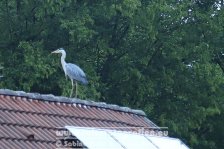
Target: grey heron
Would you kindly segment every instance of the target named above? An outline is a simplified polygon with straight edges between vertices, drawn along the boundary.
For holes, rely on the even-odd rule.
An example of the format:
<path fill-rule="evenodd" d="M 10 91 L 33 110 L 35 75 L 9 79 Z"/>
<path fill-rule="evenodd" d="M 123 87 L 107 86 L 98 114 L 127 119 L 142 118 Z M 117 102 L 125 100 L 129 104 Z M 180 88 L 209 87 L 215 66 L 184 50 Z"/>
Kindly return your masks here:
<path fill-rule="evenodd" d="M 75 81 L 76 90 L 75 97 L 77 97 L 77 88 L 78 86 L 77 81 L 85 85 L 89 83 L 88 82 L 85 74 L 81 68 L 75 64 L 69 63 L 67 63 L 65 62 L 66 54 L 65 50 L 62 48 L 60 48 L 56 50 L 51 53 L 59 53 L 63 54 L 61 56 L 61 64 L 65 74 L 66 79 L 67 77 L 67 76 L 71 79 L 72 87 L 70 95 L 71 98 L 73 93 L 74 87 L 74 82 L 72 81 Z"/>

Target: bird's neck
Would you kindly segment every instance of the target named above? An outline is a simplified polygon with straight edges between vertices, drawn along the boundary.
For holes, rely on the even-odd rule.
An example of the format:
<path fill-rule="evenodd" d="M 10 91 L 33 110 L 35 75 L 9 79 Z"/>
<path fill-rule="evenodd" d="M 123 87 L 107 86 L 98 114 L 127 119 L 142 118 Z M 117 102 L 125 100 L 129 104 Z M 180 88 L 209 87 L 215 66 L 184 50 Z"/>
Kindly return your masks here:
<path fill-rule="evenodd" d="M 64 71 L 66 74 L 65 63 L 66 65 L 65 58 L 67 56 L 63 55 L 61 57 L 61 63 Z"/>

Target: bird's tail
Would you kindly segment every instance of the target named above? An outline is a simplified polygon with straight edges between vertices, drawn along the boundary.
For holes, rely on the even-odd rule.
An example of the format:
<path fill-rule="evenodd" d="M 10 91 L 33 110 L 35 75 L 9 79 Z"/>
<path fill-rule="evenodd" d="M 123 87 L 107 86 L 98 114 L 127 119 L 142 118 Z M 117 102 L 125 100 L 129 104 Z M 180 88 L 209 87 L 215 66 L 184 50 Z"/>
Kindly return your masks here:
<path fill-rule="evenodd" d="M 88 80 L 85 78 L 84 77 L 81 81 L 82 84 L 87 85 L 88 84 Z"/>

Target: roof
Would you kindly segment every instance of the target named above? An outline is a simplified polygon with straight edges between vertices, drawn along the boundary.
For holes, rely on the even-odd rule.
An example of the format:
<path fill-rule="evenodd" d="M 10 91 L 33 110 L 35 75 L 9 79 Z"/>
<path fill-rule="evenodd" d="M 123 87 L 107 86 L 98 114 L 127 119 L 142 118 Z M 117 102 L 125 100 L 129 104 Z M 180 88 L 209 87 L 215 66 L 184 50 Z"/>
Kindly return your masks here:
<path fill-rule="evenodd" d="M 82 127 L 66 126 L 66 127 L 71 134 L 80 140 L 79 141 L 73 140 L 78 143 L 73 143 L 75 148 L 81 147 L 85 147 L 89 149 L 139 149 L 137 148 L 144 149 L 165 149 L 169 148 L 176 149 L 189 149 L 181 140 L 174 138 L 162 136 L 156 136 L 145 133 L 130 132 L 113 130 L 103 129 L 90 128 Z M 62 143 L 62 142 L 57 144 L 57 147 L 61 147 Z M 70 140 L 72 140 L 72 137 L 70 137 Z"/>
<path fill-rule="evenodd" d="M 62 127 L 68 126 L 91 127 L 96 127 L 105 128 L 111 127 L 115 128 L 120 127 L 128 128 L 135 127 L 158 127 L 148 119 L 143 111 L 139 110 L 135 110 L 125 107 L 120 107 L 116 105 L 112 105 L 100 102 L 96 102 L 88 100 L 82 100 L 73 98 L 61 97 L 50 95 L 44 95 L 36 93 L 26 93 L 22 91 L 15 91 L 3 89 L 0 89 L 0 146 L 4 148 L 37 148 L 35 149 L 42 148 L 40 149 L 49 148 L 55 148 L 55 131 Z"/>

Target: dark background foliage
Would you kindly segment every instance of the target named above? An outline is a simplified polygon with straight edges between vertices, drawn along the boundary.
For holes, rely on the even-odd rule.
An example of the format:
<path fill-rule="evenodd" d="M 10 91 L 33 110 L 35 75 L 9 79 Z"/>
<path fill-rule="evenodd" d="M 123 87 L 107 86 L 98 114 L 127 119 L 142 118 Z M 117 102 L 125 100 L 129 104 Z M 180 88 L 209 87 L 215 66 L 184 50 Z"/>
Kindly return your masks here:
<path fill-rule="evenodd" d="M 0 65 L 4 67 L 0 72 L 5 77 L 0 80 L 0 87 L 9 89 L 58 95 L 68 96 L 71 86 L 69 80 L 66 81 L 60 65 L 59 56 L 51 55 L 50 52 L 60 47 L 65 47 L 67 54 L 67 61 L 78 64 L 86 73 L 90 83 L 87 87 L 79 86 L 79 98 L 106 102 L 144 110 L 150 119 L 160 126 L 169 127 L 169 135 L 180 138 L 192 148 L 199 149 L 209 148 L 218 149 L 224 148 L 224 129 L 223 125 L 224 99 L 223 87 L 224 83 L 224 55 L 223 51 L 224 27 L 224 13 L 223 0 L 202 0 L 186 1 L 162 0 L 158 1 L 142 0 L 114 0 L 110 1 L 102 0 L 57 0 L 53 1 L 3 0 L 0 3 Z"/>

